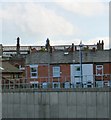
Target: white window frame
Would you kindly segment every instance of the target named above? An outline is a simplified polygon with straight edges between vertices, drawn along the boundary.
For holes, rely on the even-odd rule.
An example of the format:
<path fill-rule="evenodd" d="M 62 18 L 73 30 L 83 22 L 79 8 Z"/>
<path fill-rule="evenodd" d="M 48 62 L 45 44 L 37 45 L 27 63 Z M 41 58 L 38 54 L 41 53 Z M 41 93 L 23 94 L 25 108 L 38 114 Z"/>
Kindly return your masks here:
<path fill-rule="evenodd" d="M 30 77 L 33 78 L 38 78 L 38 65 L 30 65 Z M 34 72 L 31 71 L 32 68 L 35 68 L 36 71 Z M 37 76 L 32 76 L 33 73 L 37 74 L 35 75 Z"/>
<path fill-rule="evenodd" d="M 60 77 L 60 66 L 53 66 L 53 77 Z M 58 70 L 57 71 L 57 69 L 58 69 Z"/>
<path fill-rule="evenodd" d="M 103 76 L 103 65 L 97 65 L 96 66 L 96 76 Z M 99 69 L 98 66 L 100 67 L 101 66 L 102 74 L 97 74 L 97 70 Z"/>

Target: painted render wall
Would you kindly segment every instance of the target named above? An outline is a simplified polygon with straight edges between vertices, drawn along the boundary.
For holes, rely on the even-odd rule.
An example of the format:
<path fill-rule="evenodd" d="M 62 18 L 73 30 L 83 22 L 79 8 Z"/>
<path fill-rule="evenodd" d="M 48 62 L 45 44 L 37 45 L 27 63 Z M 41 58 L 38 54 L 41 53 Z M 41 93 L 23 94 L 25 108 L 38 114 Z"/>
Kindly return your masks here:
<path fill-rule="evenodd" d="M 91 82 L 92 84 L 94 82 L 93 73 L 93 64 L 82 64 L 82 71 L 83 79 L 83 83 Z M 79 77 L 75 77 L 77 76 L 81 76 L 80 71 L 76 71 L 76 67 L 80 67 L 80 64 L 71 64 L 70 67 L 71 75 L 70 73 L 71 77 L 71 82 L 75 84 L 78 82 L 81 82 L 81 78 Z"/>

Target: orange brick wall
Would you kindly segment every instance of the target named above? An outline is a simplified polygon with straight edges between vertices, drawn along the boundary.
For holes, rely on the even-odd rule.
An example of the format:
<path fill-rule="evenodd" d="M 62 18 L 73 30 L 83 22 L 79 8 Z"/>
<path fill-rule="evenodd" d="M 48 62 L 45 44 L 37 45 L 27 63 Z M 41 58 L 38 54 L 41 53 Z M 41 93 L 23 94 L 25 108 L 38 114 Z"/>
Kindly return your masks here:
<path fill-rule="evenodd" d="M 110 80 L 110 75 L 109 74 L 111 74 L 110 68 L 111 66 L 110 67 L 111 64 L 109 63 L 105 64 L 104 63 L 103 71 L 104 69 L 104 74 L 108 74 L 108 75 L 104 75 L 104 80 Z"/>
<path fill-rule="evenodd" d="M 26 66 L 25 70 L 26 68 L 26 78 L 29 79 L 30 79 L 30 67 L 28 66 Z"/>
<path fill-rule="evenodd" d="M 108 74 L 111 74 L 111 63 L 104 63 L 103 66 L 103 72 L 104 76 L 100 77 L 96 77 L 97 80 L 101 79 L 106 80 L 110 80 L 110 75 Z M 96 75 L 96 65 L 95 63 L 93 69 L 94 67 L 94 75 Z M 98 65 L 98 64 L 97 63 L 97 65 Z M 101 63 L 101 65 L 102 65 L 102 64 Z M 106 76 L 106 74 L 107 74 L 107 75 Z"/>
<path fill-rule="evenodd" d="M 48 75 L 48 66 L 42 65 L 44 66 L 38 66 L 38 76 L 41 77 L 47 77 Z"/>
<path fill-rule="evenodd" d="M 60 67 L 60 76 L 59 80 L 62 82 L 65 81 L 69 81 L 70 79 L 70 65 L 68 64 L 61 64 Z M 49 81 L 48 80 L 48 66 L 46 65 L 42 65 L 44 66 L 41 65 L 39 66 L 38 67 L 38 79 L 37 80 L 41 82 Z M 50 65 L 50 74 L 49 72 L 50 76 L 50 81 L 58 81 L 58 78 L 53 78 L 53 66 L 57 66 L 55 65 Z M 27 66 L 26 68 L 27 74 L 27 78 L 31 80 L 34 80 L 30 78 L 30 66 Z"/>
<path fill-rule="evenodd" d="M 53 66 L 58 66 L 56 65 L 50 65 L 50 74 L 49 72 L 50 76 L 50 82 L 53 81 L 58 81 L 62 82 L 66 81 L 70 81 L 70 64 L 63 64 L 59 65 L 60 67 L 60 78 L 53 78 Z M 26 68 L 27 74 L 27 78 L 30 80 L 38 80 L 40 82 L 47 82 L 48 80 L 48 66 L 46 65 L 41 66 L 43 65 L 39 65 L 38 68 L 38 79 L 31 79 L 30 76 L 30 68 L 28 65 Z M 111 63 L 104 63 L 103 66 L 103 73 L 106 74 L 111 74 Z M 93 72 L 95 76 L 96 74 L 96 64 L 94 64 L 93 68 Z M 105 80 L 109 80 L 110 78 L 110 76 L 105 76 L 104 74 L 103 79 Z M 97 77 L 95 78 L 98 80 L 103 78 Z"/>
<path fill-rule="evenodd" d="M 110 64 L 106 63 L 106 65 L 105 63 L 103 67 L 104 73 L 105 74 L 110 74 L 111 73 L 110 70 Z"/>
<path fill-rule="evenodd" d="M 65 81 L 63 80 L 67 81 L 70 81 L 70 65 L 68 64 L 64 64 L 62 65 L 61 66 L 61 81 Z"/>
<path fill-rule="evenodd" d="M 38 67 L 38 81 L 41 82 L 47 82 L 48 80 L 48 66 L 46 65 L 42 65 L 44 66 L 41 65 L 39 66 Z"/>
<path fill-rule="evenodd" d="M 103 73 L 106 74 L 111 74 L 111 71 L 110 66 L 111 68 L 111 63 L 103 63 L 105 64 L 101 64 L 100 65 L 103 65 Z M 99 64 L 95 64 L 94 63 L 93 69 L 94 67 L 94 74 L 96 74 L 96 65 L 99 65 Z"/>

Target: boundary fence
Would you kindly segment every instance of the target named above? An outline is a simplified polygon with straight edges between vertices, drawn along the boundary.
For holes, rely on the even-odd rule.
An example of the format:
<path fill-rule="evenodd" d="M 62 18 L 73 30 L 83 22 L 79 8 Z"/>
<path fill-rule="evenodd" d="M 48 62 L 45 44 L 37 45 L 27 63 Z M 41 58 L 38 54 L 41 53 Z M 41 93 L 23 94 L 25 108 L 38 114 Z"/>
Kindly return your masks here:
<path fill-rule="evenodd" d="M 82 76 L 66 76 L 57 78 L 49 77 L 51 78 L 45 77 L 40 77 L 36 79 L 2 79 L 2 83 L 1 85 L 2 89 L 31 89 L 29 88 L 34 89 L 46 89 L 50 88 L 55 89 L 66 89 L 73 88 L 71 89 L 76 88 L 98 88 L 107 87 L 111 87 L 111 75 L 107 74 L 106 76 L 106 74 L 102 76 L 98 76 L 94 75 L 94 76 L 85 75 L 81 77 Z"/>

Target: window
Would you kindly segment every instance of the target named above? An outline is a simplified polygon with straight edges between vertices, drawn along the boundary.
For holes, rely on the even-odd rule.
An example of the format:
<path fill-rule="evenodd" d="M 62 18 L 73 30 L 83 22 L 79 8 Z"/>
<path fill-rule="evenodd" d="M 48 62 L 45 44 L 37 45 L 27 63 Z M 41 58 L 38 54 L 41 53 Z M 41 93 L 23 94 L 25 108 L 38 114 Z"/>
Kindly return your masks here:
<path fill-rule="evenodd" d="M 38 65 L 30 65 L 30 72 L 31 78 L 38 78 Z"/>
<path fill-rule="evenodd" d="M 43 82 L 42 84 L 42 88 L 48 88 L 48 83 L 47 82 Z"/>
<path fill-rule="evenodd" d="M 96 87 L 100 88 L 103 87 L 103 81 L 96 81 Z"/>
<path fill-rule="evenodd" d="M 60 88 L 60 82 L 53 82 L 52 87 L 53 88 Z"/>
<path fill-rule="evenodd" d="M 75 76 L 76 77 L 80 77 L 80 66 L 76 66 L 74 67 L 75 69 L 74 68 Z"/>
<path fill-rule="evenodd" d="M 103 65 L 96 65 L 96 75 L 98 76 L 102 76 L 103 74 Z"/>
<path fill-rule="evenodd" d="M 38 88 L 38 81 L 30 81 L 31 87 L 34 88 Z"/>
<path fill-rule="evenodd" d="M 60 77 L 60 67 L 58 66 L 54 67 L 53 68 L 53 77 Z"/>
<path fill-rule="evenodd" d="M 77 66 L 75 67 L 76 71 L 80 71 L 80 66 Z"/>

